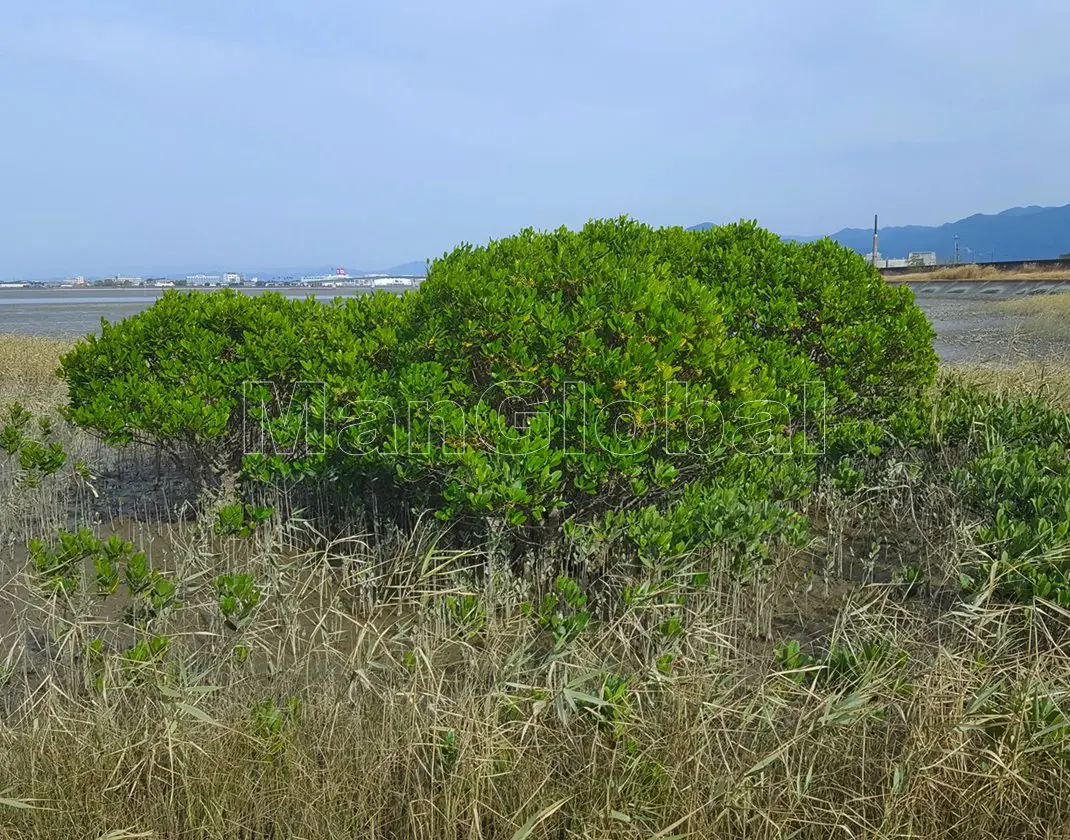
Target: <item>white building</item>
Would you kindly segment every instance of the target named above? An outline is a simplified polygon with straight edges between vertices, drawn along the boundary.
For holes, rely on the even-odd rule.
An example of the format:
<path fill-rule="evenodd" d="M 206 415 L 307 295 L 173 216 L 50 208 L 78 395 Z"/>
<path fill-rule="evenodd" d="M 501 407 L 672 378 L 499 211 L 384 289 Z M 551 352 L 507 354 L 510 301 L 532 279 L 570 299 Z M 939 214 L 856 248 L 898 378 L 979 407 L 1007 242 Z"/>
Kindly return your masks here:
<path fill-rule="evenodd" d="M 937 265 L 937 252 L 929 251 L 924 252 L 910 252 L 907 261 L 909 265 L 932 266 Z"/>
<path fill-rule="evenodd" d="M 931 265 L 935 264 L 935 253 L 931 254 L 933 262 L 925 262 L 915 261 L 915 257 L 920 255 L 912 253 L 909 258 L 884 258 L 878 251 L 875 265 L 878 269 L 893 268 L 903 268 L 918 265 Z M 866 254 L 864 258 L 867 264 L 874 265 L 873 254 Z"/>

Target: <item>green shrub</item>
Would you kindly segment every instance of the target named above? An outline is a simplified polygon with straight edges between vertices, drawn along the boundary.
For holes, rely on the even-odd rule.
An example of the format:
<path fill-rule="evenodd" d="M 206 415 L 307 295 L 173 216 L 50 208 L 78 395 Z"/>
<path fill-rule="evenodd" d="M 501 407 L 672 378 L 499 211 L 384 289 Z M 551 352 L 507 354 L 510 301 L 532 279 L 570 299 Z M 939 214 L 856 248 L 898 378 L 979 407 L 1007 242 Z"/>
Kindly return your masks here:
<path fill-rule="evenodd" d="M 216 514 L 215 530 L 219 535 L 246 538 L 252 535 L 260 524 L 270 518 L 274 512 L 272 508 L 256 507 L 246 504 L 238 503 L 221 507 Z"/>
<path fill-rule="evenodd" d="M 115 594 L 122 579 L 125 583 L 131 602 L 124 612 L 124 620 L 132 626 L 143 627 L 162 616 L 178 604 L 178 588 L 175 582 L 150 567 L 145 553 L 136 549 L 134 544 L 113 533 L 105 540 L 96 536 L 90 528 L 82 527 L 76 533 L 61 528 L 54 539 L 47 541 L 37 538 L 28 541 L 27 549 L 40 589 L 51 597 L 62 593 L 69 596 L 80 590 L 87 567 L 92 569 L 92 581 L 96 596 L 105 599 Z"/>
<path fill-rule="evenodd" d="M 593 526 L 621 510 L 625 519 L 611 524 L 640 556 L 663 557 L 726 538 L 753 547 L 771 534 L 793 531 L 785 507 L 811 487 L 822 434 L 840 424 L 884 417 L 892 407 L 914 402 L 934 378 L 932 329 L 905 287 L 889 287 L 859 256 L 831 242 L 792 245 L 749 223 L 701 232 L 654 228 L 622 219 L 591 222 L 579 231 L 525 232 L 478 248 L 464 245 L 434 262 L 420 290 L 402 297 L 380 294 L 327 303 L 265 295 L 167 293 L 156 306 L 83 342 L 61 362 L 71 397 L 67 417 L 115 443 L 143 440 L 201 464 L 242 466 L 248 483 L 329 488 L 335 501 L 376 496 L 378 510 L 432 510 L 443 520 L 502 520 L 529 541 L 553 538 L 561 519 Z"/>
<path fill-rule="evenodd" d="M 9 406 L 0 420 L 0 449 L 13 459 L 17 456 L 21 484 L 30 488 L 38 487 L 43 479 L 57 474 L 68 463 L 69 457 L 62 444 L 52 439 L 55 434 L 54 424 L 51 418 L 43 416 L 37 418 L 37 438 L 28 430 L 34 416 L 16 401 Z M 88 475 L 87 465 L 80 461 L 73 465 L 75 474 Z"/>
<path fill-rule="evenodd" d="M 238 358 L 245 334 L 256 322 L 253 312 L 262 302 L 236 293 L 202 295 L 168 292 L 151 309 L 113 325 L 103 321 L 101 337 L 89 335 L 61 360 L 61 374 L 69 387 L 68 419 L 95 432 L 114 445 L 143 440 L 173 452 L 180 444 L 222 440 L 231 427 L 242 381 L 253 371 Z"/>
<path fill-rule="evenodd" d="M 553 639 L 555 649 L 560 649 L 576 639 L 587 627 L 592 617 L 588 609 L 588 598 L 578 583 L 564 575 L 558 575 L 555 590 L 545 595 L 540 605 L 537 617 L 540 627 L 550 632 Z"/>
<path fill-rule="evenodd" d="M 287 729 L 298 719 L 301 707 L 300 701 L 294 697 L 289 697 L 285 704 L 280 705 L 273 698 L 265 698 L 258 701 L 253 705 L 251 714 L 254 731 L 258 738 L 262 740 L 266 748 L 266 760 L 280 759 L 285 749 Z"/>
<path fill-rule="evenodd" d="M 975 522 L 974 535 L 986 552 L 964 569 L 961 583 L 967 591 L 986 589 L 991 578 L 998 596 L 1028 602 L 1037 596 L 1070 607 L 1070 415 L 1035 396 L 1008 400 L 951 376 L 944 379 L 925 399 L 902 405 L 878 431 L 880 446 L 897 448 L 900 455 L 911 457 L 930 482 L 950 488 Z M 870 445 L 862 435 L 844 442 L 843 451 L 854 457 L 865 456 Z M 919 569 L 903 580 L 912 590 L 920 582 Z"/>
<path fill-rule="evenodd" d="M 908 654 L 893 647 L 887 639 L 864 642 L 857 650 L 847 646 L 833 645 L 820 660 L 809 652 L 804 650 L 798 640 L 792 640 L 774 651 L 775 660 L 780 669 L 788 673 L 793 680 L 801 684 L 809 682 L 827 685 L 854 688 L 871 676 L 881 665 L 893 671 L 903 668 L 909 660 Z"/>
<path fill-rule="evenodd" d="M 253 575 L 248 573 L 232 573 L 218 576 L 215 580 L 215 586 L 218 597 L 219 608 L 225 624 L 229 629 L 237 631 L 245 627 L 251 622 L 256 608 L 259 604 L 263 594 Z"/>
<path fill-rule="evenodd" d="M 55 595 L 60 593 L 73 594 L 79 587 L 83 564 L 98 557 L 101 547 L 101 542 L 90 529 L 84 527 L 75 532 L 60 530 L 55 540 L 47 542 L 38 538 L 31 539 L 27 545 L 28 553 L 42 591 Z"/>
<path fill-rule="evenodd" d="M 889 405 L 920 394 L 935 372 L 930 325 L 904 289 L 889 287 L 854 254 L 830 244 L 792 246 L 749 224 L 700 233 L 654 229 L 622 220 L 590 223 L 581 232 L 524 233 L 480 248 L 462 247 L 432 265 L 429 276 L 413 300 L 405 340 L 399 344 L 399 368 L 386 400 L 397 407 L 415 402 L 438 408 L 411 416 L 402 467 L 410 483 L 441 488 L 440 513 L 499 512 L 515 524 L 542 520 L 552 509 L 613 509 L 638 497 L 658 501 L 700 478 L 734 472 L 733 457 L 797 452 L 804 442 L 791 436 L 803 428 L 805 401 L 824 393 L 833 416 L 881 414 Z"/>

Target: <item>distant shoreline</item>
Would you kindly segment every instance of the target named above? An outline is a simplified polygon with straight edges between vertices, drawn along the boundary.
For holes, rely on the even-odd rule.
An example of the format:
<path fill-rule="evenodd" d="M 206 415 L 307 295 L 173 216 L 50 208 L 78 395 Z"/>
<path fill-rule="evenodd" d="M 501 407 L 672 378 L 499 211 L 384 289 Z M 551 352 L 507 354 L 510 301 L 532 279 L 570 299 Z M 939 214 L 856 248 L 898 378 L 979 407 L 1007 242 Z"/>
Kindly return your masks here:
<path fill-rule="evenodd" d="M 153 306 L 171 289 L 158 287 L 106 287 L 92 286 L 71 288 L 29 286 L 29 287 L 0 289 L 0 332 L 68 339 L 100 332 L 102 317 L 113 323 L 132 316 Z M 403 295 L 417 287 L 409 286 L 384 285 L 377 287 L 315 287 L 309 286 L 229 287 L 247 297 L 255 297 L 270 293 L 277 294 L 288 300 L 317 299 L 325 303 L 333 300 L 348 301 L 375 294 Z M 213 287 L 188 287 L 177 290 L 208 295 L 221 290 Z"/>
<path fill-rule="evenodd" d="M 29 283 L 14 283 L 0 284 L 0 292 L 46 292 L 101 293 L 105 292 L 136 293 L 157 293 L 169 291 L 199 291 L 212 292 L 227 289 L 247 293 L 277 292 L 292 293 L 334 292 L 339 293 L 399 289 L 416 289 L 420 282 L 404 283 L 359 284 L 331 285 L 286 284 L 210 286 L 202 285 L 172 286 L 155 285 L 119 286 L 93 284 L 81 286 Z"/>

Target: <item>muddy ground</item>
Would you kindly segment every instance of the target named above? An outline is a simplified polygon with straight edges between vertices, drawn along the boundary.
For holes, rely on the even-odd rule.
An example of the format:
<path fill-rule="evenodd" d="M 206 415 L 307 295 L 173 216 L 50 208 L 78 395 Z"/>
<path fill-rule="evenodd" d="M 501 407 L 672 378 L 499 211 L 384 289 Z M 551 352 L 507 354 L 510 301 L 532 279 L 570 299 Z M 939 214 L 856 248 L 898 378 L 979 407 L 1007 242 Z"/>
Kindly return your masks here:
<path fill-rule="evenodd" d="M 919 296 L 917 302 L 931 320 L 936 331 L 935 348 L 941 361 L 950 364 L 1011 364 L 1029 361 L 1042 361 L 1070 358 L 1070 324 L 1063 330 L 1051 330 L 1050 324 L 1041 329 L 1033 317 L 1003 313 L 993 301 Z"/>

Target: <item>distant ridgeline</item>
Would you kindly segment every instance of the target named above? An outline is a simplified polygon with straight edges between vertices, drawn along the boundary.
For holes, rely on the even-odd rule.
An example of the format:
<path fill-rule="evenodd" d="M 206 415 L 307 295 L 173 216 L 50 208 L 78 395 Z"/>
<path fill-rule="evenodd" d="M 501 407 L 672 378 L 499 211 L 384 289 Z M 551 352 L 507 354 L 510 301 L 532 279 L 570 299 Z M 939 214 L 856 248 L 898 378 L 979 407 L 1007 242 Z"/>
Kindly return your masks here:
<path fill-rule="evenodd" d="M 904 257 L 911 252 L 935 251 L 940 262 L 950 262 L 954 256 L 956 236 L 959 244 L 961 261 L 974 262 L 1019 261 L 1066 258 L 1070 257 L 1070 205 L 1059 207 L 1042 207 L 1036 206 L 1013 208 L 994 215 L 977 214 L 961 220 L 935 227 L 917 226 L 890 227 L 879 229 L 879 248 L 882 254 L 891 257 Z M 830 235 L 831 239 L 862 254 L 871 253 L 873 228 L 848 228 Z M 823 237 L 783 237 L 789 240 L 809 242 Z M 714 226 L 708 222 L 688 229 L 704 230 Z"/>

